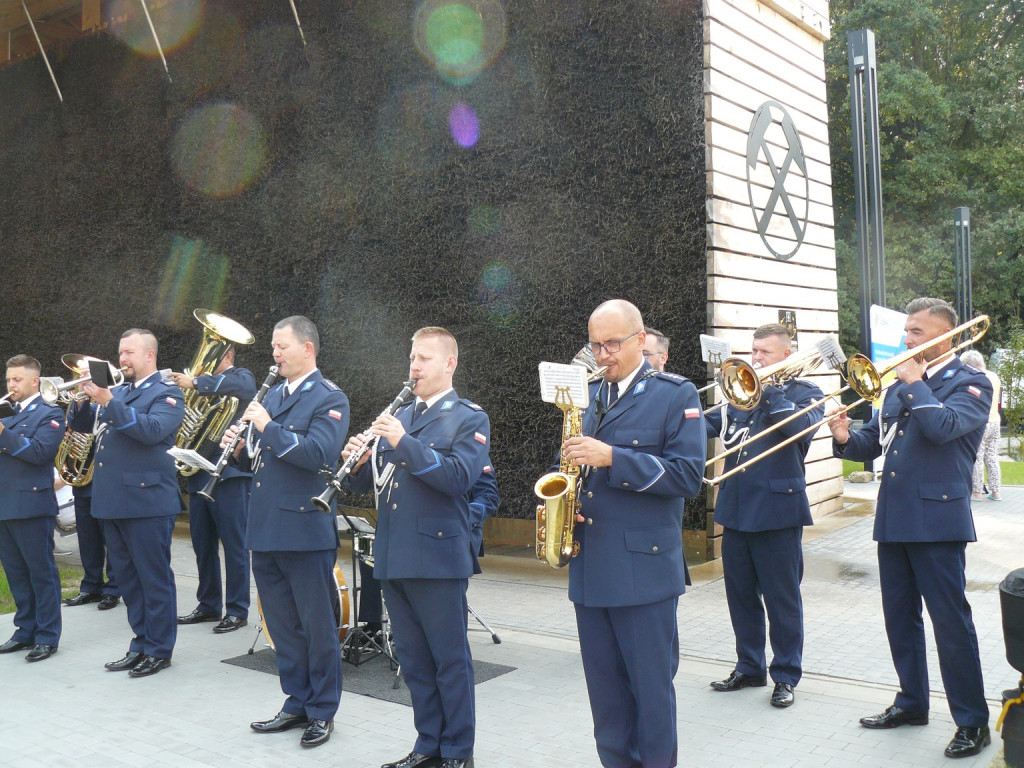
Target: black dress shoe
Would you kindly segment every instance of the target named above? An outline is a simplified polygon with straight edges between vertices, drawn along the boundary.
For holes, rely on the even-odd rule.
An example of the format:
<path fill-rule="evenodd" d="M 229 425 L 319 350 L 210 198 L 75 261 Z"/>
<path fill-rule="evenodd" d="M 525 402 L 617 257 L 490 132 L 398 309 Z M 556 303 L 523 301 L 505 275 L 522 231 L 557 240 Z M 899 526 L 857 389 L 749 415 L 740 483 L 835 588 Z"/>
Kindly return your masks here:
<path fill-rule="evenodd" d="M 945 757 L 958 758 L 976 755 L 985 747 L 991 743 L 990 730 L 986 725 L 981 727 L 958 727 L 954 737 L 944 751 Z"/>
<path fill-rule="evenodd" d="M 98 602 L 102 600 L 103 596 L 96 593 L 79 593 L 78 595 L 72 598 L 64 599 L 63 605 L 73 607 L 89 603 Z"/>
<path fill-rule="evenodd" d="M 739 690 L 746 687 L 762 687 L 766 686 L 766 677 L 756 677 L 735 671 L 733 671 L 729 677 L 723 681 L 712 682 L 711 687 L 718 691 L 732 691 Z"/>
<path fill-rule="evenodd" d="M 104 595 L 97 605 L 98 610 L 108 610 L 120 605 L 120 597 L 109 595 Z"/>
<path fill-rule="evenodd" d="M 243 618 L 229 615 L 223 618 L 213 629 L 214 633 L 220 634 L 234 631 L 247 625 L 247 620 Z"/>
<path fill-rule="evenodd" d="M 129 671 L 129 677 L 140 677 L 152 675 L 157 673 L 171 665 L 171 659 L 159 658 L 147 655 L 142 658 L 142 659 L 136 666 Z"/>
<path fill-rule="evenodd" d="M 122 659 L 104 664 L 105 668 L 110 671 L 124 671 L 131 670 L 143 660 L 144 654 L 140 652 L 129 651 Z"/>
<path fill-rule="evenodd" d="M 221 615 L 201 611 L 198 607 L 190 613 L 184 616 L 177 617 L 177 624 L 182 625 L 196 624 L 198 623 L 220 621 Z"/>
<path fill-rule="evenodd" d="M 406 756 L 398 761 L 382 765 L 381 768 L 439 768 L 442 762 L 442 758 L 438 756 L 428 756 L 412 751 Z"/>
<path fill-rule="evenodd" d="M 330 735 L 334 728 L 334 720 L 310 719 L 306 728 L 300 740 L 301 747 L 315 747 L 325 743 L 329 740 Z"/>
<path fill-rule="evenodd" d="M 34 662 L 46 659 L 57 653 L 58 647 L 44 644 L 36 644 L 28 654 L 25 659 L 29 662 Z"/>
<path fill-rule="evenodd" d="M 792 685 L 784 683 L 776 683 L 772 694 L 770 702 L 773 707 L 784 708 L 791 706 L 794 702 L 795 698 Z"/>
<path fill-rule="evenodd" d="M 6 653 L 10 653 L 33 647 L 32 643 L 23 642 L 17 641 L 12 638 L 0 646 L 0 654 Z"/>
<path fill-rule="evenodd" d="M 305 714 L 291 714 L 287 713 L 282 710 L 270 720 L 258 721 L 250 723 L 250 728 L 261 733 L 274 733 L 288 730 L 293 728 L 306 726 L 310 722 Z"/>
<path fill-rule="evenodd" d="M 472 758 L 465 759 L 447 758 L 442 761 L 440 768 L 473 768 L 474 763 Z"/>
<path fill-rule="evenodd" d="M 928 712 L 915 712 L 907 711 L 895 706 L 891 706 L 878 715 L 861 718 L 859 722 L 864 727 L 872 729 L 887 729 L 907 725 L 922 726 L 928 723 Z"/>

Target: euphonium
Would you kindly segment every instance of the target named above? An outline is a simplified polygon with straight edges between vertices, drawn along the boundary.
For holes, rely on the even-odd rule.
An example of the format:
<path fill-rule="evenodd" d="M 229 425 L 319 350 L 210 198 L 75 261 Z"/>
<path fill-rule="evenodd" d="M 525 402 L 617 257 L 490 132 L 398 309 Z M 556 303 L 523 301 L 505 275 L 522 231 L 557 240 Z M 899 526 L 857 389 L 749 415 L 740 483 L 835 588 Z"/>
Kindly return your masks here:
<path fill-rule="evenodd" d="M 214 455 L 219 448 L 220 438 L 232 422 L 239 405 L 238 398 L 229 396 L 209 396 L 200 394 L 194 389 L 187 389 L 184 394 L 184 417 L 175 441 L 176 448 L 192 449 L 207 457 Z M 189 378 L 213 374 L 220 365 L 232 345 L 248 345 L 254 342 L 254 337 L 246 328 L 229 318 L 206 309 L 199 308 L 193 311 L 194 316 L 204 328 L 202 341 L 190 366 L 182 372 Z M 176 461 L 177 470 L 184 476 L 194 474 L 198 469 Z"/>
<path fill-rule="evenodd" d="M 536 557 L 555 568 L 565 567 L 579 552 L 580 546 L 574 537 L 576 516 L 581 507 L 579 488 L 580 467 L 567 459 L 560 450 L 559 470 L 542 476 L 535 484 L 534 492 L 544 503 L 536 506 Z M 574 406 L 566 394 L 560 390 L 555 405 L 563 411 L 562 445 L 568 438 L 582 436 L 583 409 Z M 589 349 L 585 347 L 572 362 L 584 365 L 590 372 L 589 380 L 602 376 L 607 368 L 598 368 Z"/>

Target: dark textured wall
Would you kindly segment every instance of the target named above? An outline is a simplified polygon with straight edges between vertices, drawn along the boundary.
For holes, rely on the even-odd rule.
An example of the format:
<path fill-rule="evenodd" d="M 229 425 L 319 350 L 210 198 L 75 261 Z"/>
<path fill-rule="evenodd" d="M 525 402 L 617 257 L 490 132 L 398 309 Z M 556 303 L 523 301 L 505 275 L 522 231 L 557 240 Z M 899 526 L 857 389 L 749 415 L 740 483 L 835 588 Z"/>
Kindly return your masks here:
<path fill-rule="evenodd" d="M 261 380 L 270 361 L 269 340 L 273 322 L 290 313 L 308 314 L 322 331 L 321 368 L 350 395 L 354 428 L 363 428 L 396 394 L 406 373 L 409 336 L 420 325 L 444 325 L 456 333 L 462 351 L 455 386 L 489 412 L 505 517 L 532 517 L 532 484 L 555 453 L 561 413 L 539 401 L 536 367 L 540 360 L 568 361 L 587 339 L 586 318 L 599 301 L 624 296 L 639 305 L 647 321 L 673 337 L 671 369 L 703 377 L 696 337 L 705 327 L 704 164 L 700 2 L 670 0 L 463 0 L 469 6 L 505 9 L 507 36 L 503 49 L 472 78 L 440 73 L 413 46 L 415 4 L 392 0 L 298 3 L 309 47 L 303 49 L 287 3 L 275 0 L 240 3 L 174 0 L 153 6 L 174 82 L 168 83 L 138 18 L 114 19 L 106 32 L 77 43 L 55 68 L 66 101 L 59 105 L 40 58 L 0 71 L 0 228 L 5 268 L 2 309 L 5 355 L 24 352 L 38 356 L 52 376 L 64 351 L 113 357 L 122 329 L 149 326 L 161 340 L 160 364 L 180 370 L 190 360 L 201 334 L 190 313 L 198 305 L 220 310 L 251 328 L 258 342 L 238 357 Z M 479 121 L 479 139 L 469 148 L 454 142 L 448 116 L 459 102 L 471 107 Z"/>

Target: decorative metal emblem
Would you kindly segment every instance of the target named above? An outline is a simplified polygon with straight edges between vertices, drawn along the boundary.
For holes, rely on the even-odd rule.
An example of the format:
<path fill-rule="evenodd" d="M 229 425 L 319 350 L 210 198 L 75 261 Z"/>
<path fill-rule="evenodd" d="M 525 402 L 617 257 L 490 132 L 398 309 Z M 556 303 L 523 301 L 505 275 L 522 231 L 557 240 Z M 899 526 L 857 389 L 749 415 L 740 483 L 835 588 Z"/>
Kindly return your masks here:
<path fill-rule="evenodd" d="M 806 159 L 798 132 L 791 116 L 783 105 L 775 101 L 767 101 L 760 106 L 754 114 L 748 134 L 746 161 L 748 195 L 757 230 L 768 251 L 781 261 L 791 258 L 800 247 L 806 234 L 809 204 L 809 184 Z"/>

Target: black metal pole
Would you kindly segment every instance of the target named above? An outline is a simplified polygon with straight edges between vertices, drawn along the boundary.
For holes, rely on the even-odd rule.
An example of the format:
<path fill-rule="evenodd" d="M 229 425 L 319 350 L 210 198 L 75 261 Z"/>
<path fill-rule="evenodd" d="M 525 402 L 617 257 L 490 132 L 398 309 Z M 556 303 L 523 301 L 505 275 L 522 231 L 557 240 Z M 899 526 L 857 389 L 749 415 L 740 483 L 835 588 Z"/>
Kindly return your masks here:
<path fill-rule="evenodd" d="M 973 298 L 970 229 L 970 212 L 968 207 L 959 207 L 954 210 L 954 239 L 956 278 L 956 300 L 955 307 L 962 322 L 974 317 Z"/>

